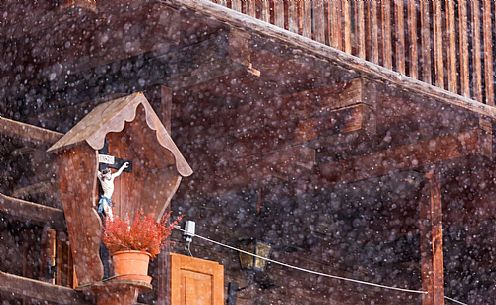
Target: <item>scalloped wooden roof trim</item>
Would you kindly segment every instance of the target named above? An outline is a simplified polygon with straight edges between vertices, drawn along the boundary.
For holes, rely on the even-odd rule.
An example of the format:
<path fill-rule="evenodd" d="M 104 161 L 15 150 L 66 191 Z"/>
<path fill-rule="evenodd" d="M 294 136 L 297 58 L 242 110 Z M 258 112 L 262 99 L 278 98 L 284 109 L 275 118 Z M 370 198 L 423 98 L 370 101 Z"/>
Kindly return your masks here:
<path fill-rule="evenodd" d="M 184 177 L 192 175 L 192 170 L 182 154 L 168 133 L 146 98 L 142 93 L 135 93 L 130 95 L 101 104 L 96 107 L 49 149 L 48 152 L 52 152 L 69 147 L 84 141 L 95 150 L 99 150 L 103 148 L 106 135 L 111 132 L 120 132 L 124 130 L 125 123 L 133 121 L 136 116 L 136 111 L 139 105 L 143 105 L 145 110 L 145 116 L 148 127 L 156 132 L 156 137 L 159 144 L 171 152 L 175 158 L 177 171 Z"/>

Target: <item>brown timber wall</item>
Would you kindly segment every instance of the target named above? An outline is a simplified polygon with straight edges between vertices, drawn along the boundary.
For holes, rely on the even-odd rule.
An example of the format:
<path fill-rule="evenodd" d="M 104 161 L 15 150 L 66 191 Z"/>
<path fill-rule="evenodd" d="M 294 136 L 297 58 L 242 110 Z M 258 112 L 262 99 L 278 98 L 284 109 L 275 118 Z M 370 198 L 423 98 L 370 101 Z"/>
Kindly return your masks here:
<path fill-rule="evenodd" d="M 493 46 L 495 42 L 495 3 L 491 0 L 441 0 L 437 1 L 421 0 L 365 0 L 361 1 L 347 0 L 212 0 L 212 1 L 312 39 L 397 72 L 490 105 L 494 105 L 495 101 L 493 68 L 495 55 Z"/>

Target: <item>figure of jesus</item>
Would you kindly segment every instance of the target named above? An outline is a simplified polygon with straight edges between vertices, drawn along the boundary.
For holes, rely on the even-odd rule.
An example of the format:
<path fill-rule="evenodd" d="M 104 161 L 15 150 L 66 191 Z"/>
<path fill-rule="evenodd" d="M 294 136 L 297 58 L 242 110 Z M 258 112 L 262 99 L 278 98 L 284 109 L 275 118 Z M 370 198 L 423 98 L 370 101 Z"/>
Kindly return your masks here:
<path fill-rule="evenodd" d="M 99 170 L 97 176 L 100 182 L 103 192 L 99 198 L 98 209 L 98 213 L 107 217 L 112 221 L 113 220 L 112 205 L 112 197 L 114 190 L 114 179 L 122 174 L 122 173 L 128 166 L 130 162 L 126 162 L 119 168 L 120 169 L 113 174 L 110 168 L 104 169 L 101 173 Z"/>

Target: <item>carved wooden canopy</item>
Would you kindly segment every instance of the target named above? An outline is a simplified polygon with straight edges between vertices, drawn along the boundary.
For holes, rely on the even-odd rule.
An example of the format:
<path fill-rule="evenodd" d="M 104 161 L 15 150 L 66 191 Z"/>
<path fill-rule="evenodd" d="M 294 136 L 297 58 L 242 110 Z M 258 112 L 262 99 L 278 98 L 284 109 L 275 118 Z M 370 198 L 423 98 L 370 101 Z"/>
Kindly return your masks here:
<path fill-rule="evenodd" d="M 191 175 L 192 170 L 142 93 L 136 93 L 131 95 L 104 103 L 97 106 L 55 144 L 48 151 L 57 151 L 58 166 L 59 190 L 73 255 L 77 278 L 80 285 L 91 285 L 102 280 L 103 269 L 99 254 L 99 249 L 101 241 L 102 223 L 95 209 L 98 201 L 98 184 L 97 180 L 98 160 L 98 150 L 102 149 L 107 140 L 109 153 L 133 162 L 132 172 L 124 173 L 115 180 L 113 197 L 113 215 L 131 219 L 136 211 L 140 210 L 147 214 L 160 219 L 178 188 L 183 177 Z"/>

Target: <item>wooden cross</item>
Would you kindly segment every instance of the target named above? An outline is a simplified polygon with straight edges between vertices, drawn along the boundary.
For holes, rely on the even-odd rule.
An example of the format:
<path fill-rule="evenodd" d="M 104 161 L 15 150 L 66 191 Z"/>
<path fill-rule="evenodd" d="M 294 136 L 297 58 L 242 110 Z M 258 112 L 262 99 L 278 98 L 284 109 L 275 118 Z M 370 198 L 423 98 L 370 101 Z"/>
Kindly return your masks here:
<path fill-rule="evenodd" d="M 99 170 L 101 171 L 109 167 L 116 169 L 118 169 L 126 162 L 128 162 L 128 167 L 123 170 L 126 172 L 132 172 L 132 161 L 113 156 L 109 154 L 109 146 L 107 140 L 105 140 L 104 145 L 104 146 L 101 150 L 100 149 L 98 154 Z"/>

